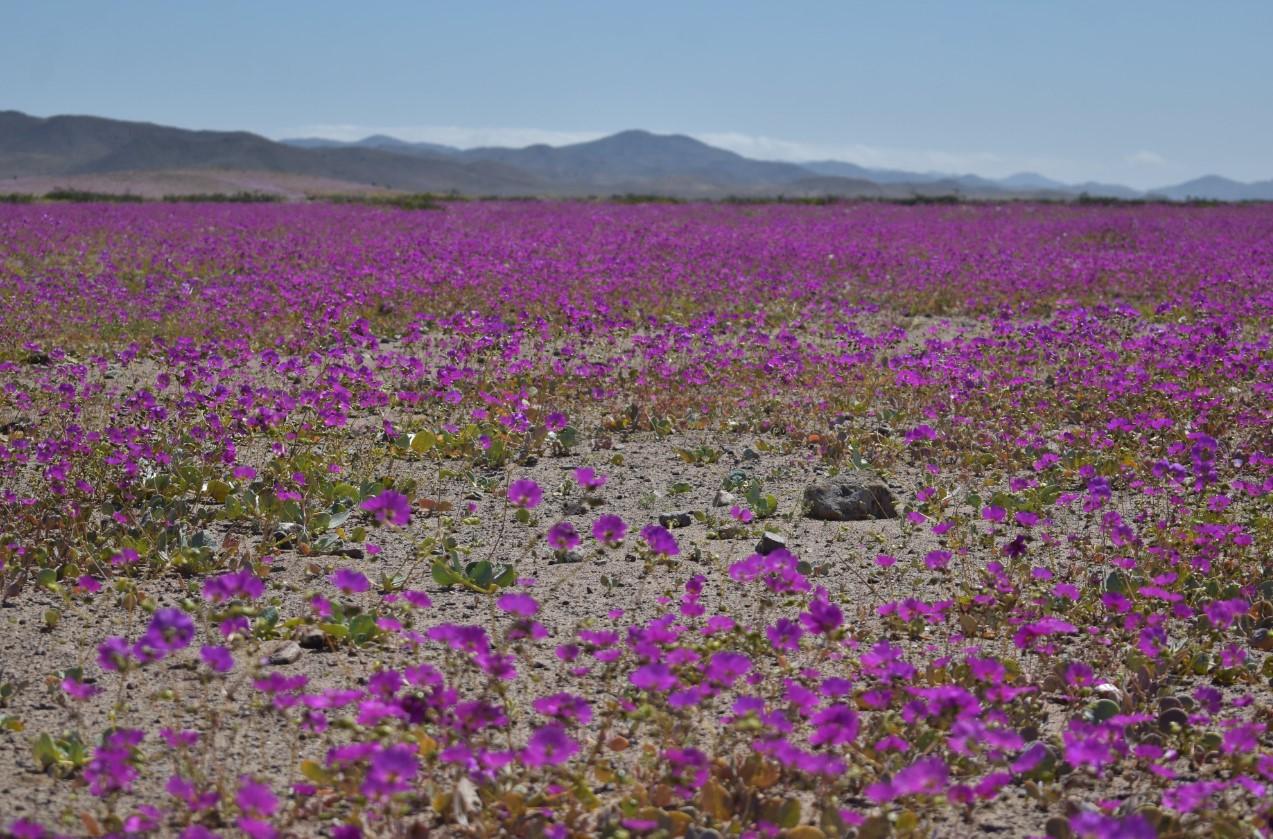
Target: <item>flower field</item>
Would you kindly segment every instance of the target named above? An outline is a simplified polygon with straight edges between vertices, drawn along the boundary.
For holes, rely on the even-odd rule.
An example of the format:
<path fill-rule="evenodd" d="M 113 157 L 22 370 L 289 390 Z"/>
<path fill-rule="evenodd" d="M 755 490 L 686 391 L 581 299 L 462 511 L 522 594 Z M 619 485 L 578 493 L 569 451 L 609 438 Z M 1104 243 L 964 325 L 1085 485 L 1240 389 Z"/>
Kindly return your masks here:
<path fill-rule="evenodd" d="M 458 201 L 419 213 L 352 205 L 0 205 L 0 835 L 237 837 L 941 837 L 1273 836 L 1273 206 L 686 205 Z"/>

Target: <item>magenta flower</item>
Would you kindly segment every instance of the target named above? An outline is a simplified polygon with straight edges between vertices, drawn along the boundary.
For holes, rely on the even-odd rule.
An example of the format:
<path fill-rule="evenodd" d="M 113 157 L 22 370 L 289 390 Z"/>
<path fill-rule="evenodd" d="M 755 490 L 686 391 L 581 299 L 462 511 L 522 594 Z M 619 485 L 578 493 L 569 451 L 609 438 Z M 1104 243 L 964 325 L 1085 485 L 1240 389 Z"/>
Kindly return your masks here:
<path fill-rule="evenodd" d="M 346 595 L 368 591 L 370 587 L 370 582 L 366 576 L 360 572 L 352 569 L 338 568 L 330 576 L 330 582 Z"/>
<path fill-rule="evenodd" d="M 531 595 L 522 593 L 507 593 L 500 596 L 497 601 L 497 607 L 506 612 L 523 617 L 530 617 L 539 611 L 539 604 Z"/>
<path fill-rule="evenodd" d="M 170 653 L 185 648 L 193 639 L 195 632 L 194 622 L 183 610 L 175 608 L 163 608 L 155 612 L 146 631 L 133 647 L 133 655 L 143 663 L 161 659 Z"/>
<path fill-rule="evenodd" d="M 234 661 L 229 649 L 221 646 L 203 646 L 200 651 L 202 659 L 209 668 L 219 673 L 227 672 L 233 668 Z"/>
<path fill-rule="evenodd" d="M 104 670 L 113 671 L 121 671 L 126 669 L 132 660 L 131 647 L 125 639 L 118 637 L 109 637 L 98 646 L 98 663 Z"/>
<path fill-rule="evenodd" d="M 679 554 L 679 546 L 674 536 L 665 528 L 659 525 L 648 525 L 640 532 L 650 550 L 655 554 L 668 557 Z"/>
<path fill-rule="evenodd" d="M 249 776 L 242 776 L 240 780 L 240 785 L 235 800 L 236 804 L 243 813 L 258 817 L 269 816 L 275 812 L 278 805 L 277 798 L 268 786 L 257 782 Z"/>
<path fill-rule="evenodd" d="M 537 712 L 565 723 L 586 725 L 592 721 L 592 710 L 587 700 L 580 696 L 568 693 L 557 693 L 535 699 L 532 703 L 533 709 Z"/>
<path fill-rule="evenodd" d="M 581 540 L 573 524 L 569 522 L 564 521 L 554 524 L 548 531 L 546 539 L 551 548 L 557 551 L 568 551 L 578 546 Z"/>
<path fill-rule="evenodd" d="M 415 749 L 405 744 L 396 744 L 381 749 L 372 757 L 370 766 L 362 784 L 362 793 L 369 797 L 384 797 L 409 790 L 419 770 L 419 762 L 415 755 Z"/>
<path fill-rule="evenodd" d="M 580 750 L 580 744 L 569 736 L 564 726 L 558 723 L 549 723 L 537 729 L 531 734 L 526 747 L 521 754 L 521 760 L 525 765 L 533 767 L 558 765 L 567 761 Z"/>
<path fill-rule="evenodd" d="M 943 570 L 947 568 L 951 560 L 952 556 L 951 552 L 940 550 L 934 550 L 927 553 L 924 558 L 924 562 L 926 567 L 933 570 Z"/>
<path fill-rule="evenodd" d="M 825 589 L 819 589 L 818 596 L 809 602 L 808 611 L 800 614 L 800 622 L 807 631 L 817 634 L 828 634 L 841 626 L 844 617 L 840 608 L 828 600 L 828 595 Z"/>
<path fill-rule="evenodd" d="M 574 470 L 574 476 L 577 483 L 586 491 L 595 491 L 605 485 L 608 480 L 606 476 L 598 474 L 590 467 L 580 467 Z"/>
<path fill-rule="evenodd" d="M 376 521 L 381 524 L 390 524 L 396 526 L 407 526 L 410 520 L 411 510 L 410 500 L 406 495 L 390 490 L 385 490 L 373 498 L 365 500 L 361 505 L 361 509 L 375 514 Z"/>
<path fill-rule="evenodd" d="M 519 479 L 510 484 L 508 490 L 508 499 L 516 507 L 529 510 L 538 506 L 542 502 L 543 492 L 536 482 L 530 479 Z"/>
<path fill-rule="evenodd" d="M 247 568 L 238 571 L 204 579 L 203 597 L 213 603 L 218 603 L 238 597 L 253 601 L 264 594 L 264 582 Z"/>
<path fill-rule="evenodd" d="M 798 623 L 786 618 L 780 618 L 772 625 L 765 628 L 766 637 L 776 650 L 795 652 L 799 649 L 800 640 L 804 633 Z"/>
<path fill-rule="evenodd" d="M 592 528 L 592 534 L 596 540 L 611 548 L 615 548 L 622 544 L 628 528 L 626 524 L 621 517 L 611 514 L 599 516 Z"/>
<path fill-rule="evenodd" d="M 652 663 L 638 668 L 629 675 L 629 682 L 639 689 L 660 692 L 667 691 L 678 685 L 679 681 L 667 665 L 660 663 Z"/>
<path fill-rule="evenodd" d="M 718 651 L 712 655 L 705 669 L 705 676 L 710 680 L 718 683 L 727 687 L 733 685 L 737 679 L 749 672 L 752 666 L 751 660 L 746 654 L 730 651 Z"/>
<path fill-rule="evenodd" d="M 841 703 L 836 703 L 816 713 L 810 720 L 815 729 L 809 740 L 811 745 L 844 745 L 854 741 L 859 731 L 859 720 L 857 712 L 849 706 Z"/>

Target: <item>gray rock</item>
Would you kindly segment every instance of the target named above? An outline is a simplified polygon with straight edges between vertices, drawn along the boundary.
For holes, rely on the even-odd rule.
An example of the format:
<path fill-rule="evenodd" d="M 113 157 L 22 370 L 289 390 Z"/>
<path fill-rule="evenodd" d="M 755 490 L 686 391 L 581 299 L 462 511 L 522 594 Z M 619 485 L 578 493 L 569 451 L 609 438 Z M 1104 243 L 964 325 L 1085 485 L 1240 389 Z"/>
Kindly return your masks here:
<path fill-rule="evenodd" d="M 712 502 L 714 507 L 726 507 L 737 503 L 737 496 L 723 489 L 717 492 Z"/>
<path fill-rule="evenodd" d="M 774 533 L 769 531 L 765 531 L 756 547 L 756 552 L 762 555 L 767 555 L 777 550 L 787 548 L 786 537 L 780 534 Z"/>
<path fill-rule="evenodd" d="M 299 659 L 302 653 L 302 648 L 296 641 L 289 641 L 274 649 L 269 655 L 267 660 L 269 665 L 277 666 L 293 663 Z"/>
<path fill-rule="evenodd" d="M 680 528 L 689 526 L 693 520 L 692 515 L 688 512 L 679 511 L 681 512 L 671 512 L 659 514 L 658 519 L 660 525 L 669 529 Z"/>
<path fill-rule="evenodd" d="M 760 454 L 751 448 L 748 447 L 743 450 L 741 458 L 744 461 L 758 461 L 760 458 Z"/>
<path fill-rule="evenodd" d="M 588 505 L 580 499 L 576 498 L 567 498 L 563 503 L 563 514 L 576 516 L 586 514 L 589 510 Z"/>
<path fill-rule="evenodd" d="M 303 630 L 299 636 L 298 641 L 301 648 L 312 650 L 321 650 L 326 648 L 327 643 L 325 634 L 321 630 L 311 627 Z"/>
<path fill-rule="evenodd" d="M 842 473 L 832 477 L 821 479 L 805 489 L 804 496 L 807 517 L 815 520 L 838 521 L 855 521 L 898 517 L 892 493 L 876 475 L 864 471 Z"/>

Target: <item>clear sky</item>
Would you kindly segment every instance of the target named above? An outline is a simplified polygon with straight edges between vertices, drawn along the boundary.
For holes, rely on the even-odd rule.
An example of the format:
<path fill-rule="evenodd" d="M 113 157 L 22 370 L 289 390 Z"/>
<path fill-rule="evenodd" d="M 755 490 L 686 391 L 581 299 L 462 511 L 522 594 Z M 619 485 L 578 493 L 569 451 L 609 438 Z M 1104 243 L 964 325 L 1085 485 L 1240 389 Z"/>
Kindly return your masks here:
<path fill-rule="evenodd" d="M 662 0 L 375 2 L 189 0 L 129 1 L 0 0 L 0 106 L 39 115 L 81 113 L 202 128 L 250 129 L 274 138 L 315 135 L 350 139 L 377 132 L 460 145 L 571 142 L 631 128 L 688 134 L 751 156 L 792 160 L 836 158 L 873 166 L 1004 175 L 1028 169 L 1071 182 L 1092 179 L 1150 188 L 1213 172 L 1246 181 L 1273 178 L 1273 0 L 1001 2 L 774 2 Z"/>

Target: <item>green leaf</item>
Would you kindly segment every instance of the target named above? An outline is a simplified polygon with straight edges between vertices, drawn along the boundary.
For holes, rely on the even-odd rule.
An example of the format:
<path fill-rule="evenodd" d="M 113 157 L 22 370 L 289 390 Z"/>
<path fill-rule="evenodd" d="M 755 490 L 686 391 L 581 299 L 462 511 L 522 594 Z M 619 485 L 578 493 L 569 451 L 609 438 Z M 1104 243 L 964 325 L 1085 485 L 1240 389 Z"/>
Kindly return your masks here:
<path fill-rule="evenodd" d="M 377 635 L 379 631 L 375 623 L 375 618 L 369 614 L 360 614 L 349 621 L 349 638 L 356 644 L 364 643 Z"/>
<path fill-rule="evenodd" d="M 494 578 L 493 583 L 496 587 L 504 588 L 513 584 L 516 580 L 516 572 L 514 566 L 508 565 L 503 568 L 500 574 Z"/>
<path fill-rule="evenodd" d="M 437 561 L 432 565 L 431 572 L 432 578 L 437 584 L 448 588 L 456 585 L 462 582 L 462 577 L 453 569 L 448 565 L 441 561 Z"/>
<path fill-rule="evenodd" d="M 219 504 L 224 504 L 232 491 L 232 487 L 224 481 L 218 480 L 214 480 L 208 482 L 205 486 L 205 490 L 211 498 Z"/>
<path fill-rule="evenodd" d="M 412 451 L 418 454 L 424 454 L 432 450 L 437 444 L 437 436 L 430 431 L 426 430 L 412 435 L 411 440 L 410 447 Z"/>
<path fill-rule="evenodd" d="M 468 564 L 465 569 L 465 573 L 472 582 L 480 586 L 485 587 L 490 585 L 494 577 L 493 568 L 490 562 L 486 560 L 482 560 L 477 562 Z"/>
<path fill-rule="evenodd" d="M 33 755 L 42 772 L 58 762 L 59 756 L 52 738 L 49 734 L 45 733 L 38 736 L 33 744 Z"/>
<path fill-rule="evenodd" d="M 349 637 L 349 630 L 345 625 L 337 623 L 321 623 L 317 627 L 327 635 L 335 638 L 344 639 Z"/>

